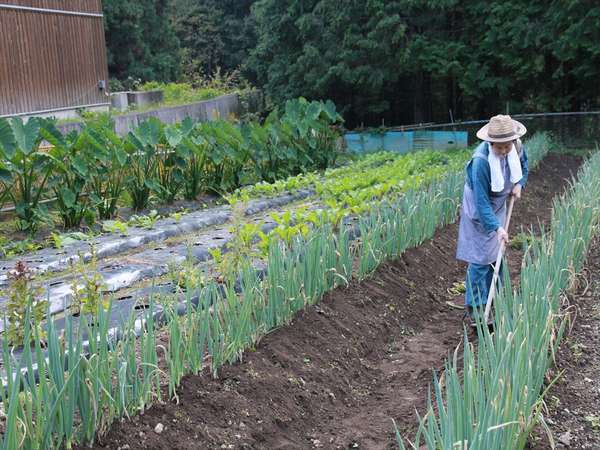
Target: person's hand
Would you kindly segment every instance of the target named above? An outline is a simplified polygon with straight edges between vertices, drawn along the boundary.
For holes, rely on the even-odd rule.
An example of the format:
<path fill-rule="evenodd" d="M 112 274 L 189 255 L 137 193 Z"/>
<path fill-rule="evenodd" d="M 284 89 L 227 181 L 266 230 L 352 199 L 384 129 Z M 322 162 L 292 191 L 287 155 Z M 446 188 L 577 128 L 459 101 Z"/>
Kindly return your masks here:
<path fill-rule="evenodd" d="M 520 199 L 521 198 L 521 194 L 522 188 L 521 184 L 517 184 L 513 187 L 512 191 L 512 195 L 515 196 L 516 199 Z"/>
<path fill-rule="evenodd" d="M 496 232 L 497 234 L 498 241 L 501 243 L 504 242 L 507 246 L 509 238 L 508 235 L 508 234 L 504 228 L 503 227 L 499 227 Z"/>

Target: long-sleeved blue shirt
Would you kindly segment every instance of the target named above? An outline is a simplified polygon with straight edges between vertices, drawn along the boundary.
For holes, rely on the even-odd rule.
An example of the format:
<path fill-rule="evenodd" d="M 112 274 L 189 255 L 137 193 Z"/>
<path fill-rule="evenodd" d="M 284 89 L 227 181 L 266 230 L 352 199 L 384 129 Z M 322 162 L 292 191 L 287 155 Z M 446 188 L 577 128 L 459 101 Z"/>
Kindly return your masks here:
<path fill-rule="evenodd" d="M 490 199 L 492 194 L 491 187 L 491 172 L 487 157 L 491 149 L 488 142 L 482 142 L 476 149 L 474 154 L 481 153 L 486 159 L 477 157 L 473 157 L 467 166 L 467 182 L 469 186 L 473 191 L 476 207 L 481 223 L 487 232 L 495 231 L 499 228 L 500 224 L 494 213 Z M 528 160 L 526 150 L 522 144 L 520 158 L 523 176 L 519 183 L 524 188 L 528 178 Z"/>

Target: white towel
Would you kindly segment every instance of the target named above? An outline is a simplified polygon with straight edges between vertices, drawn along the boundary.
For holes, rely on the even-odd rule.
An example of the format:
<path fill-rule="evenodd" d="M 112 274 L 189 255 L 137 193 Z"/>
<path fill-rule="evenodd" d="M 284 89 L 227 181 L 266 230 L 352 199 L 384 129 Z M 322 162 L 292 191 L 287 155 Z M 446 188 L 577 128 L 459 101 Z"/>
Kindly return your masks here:
<path fill-rule="evenodd" d="M 491 172 L 491 188 L 493 192 L 502 192 L 504 189 L 504 178 L 501 167 L 501 157 L 497 156 L 490 144 L 488 160 Z M 513 143 L 511 151 L 506 156 L 511 175 L 510 178 L 511 183 L 515 184 L 521 180 L 523 176 L 520 158 Z"/>

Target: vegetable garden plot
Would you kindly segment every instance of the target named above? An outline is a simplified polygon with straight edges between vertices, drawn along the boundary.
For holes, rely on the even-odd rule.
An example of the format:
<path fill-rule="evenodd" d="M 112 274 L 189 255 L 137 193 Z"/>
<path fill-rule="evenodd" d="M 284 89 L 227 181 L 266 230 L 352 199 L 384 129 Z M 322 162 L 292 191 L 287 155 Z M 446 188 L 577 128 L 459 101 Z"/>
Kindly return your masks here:
<path fill-rule="evenodd" d="M 155 406 L 130 422 L 117 425 L 95 448 L 111 448 L 127 444 L 134 448 L 189 448 L 226 446 L 260 448 L 347 448 L 357 444 L 361 448 L 385 448 L 394 441 L 390 416 L 416 428 L 414 408 L 425 409 L 432 368 L 440 368 L 448 351 L 454 348 L 462 336 L 461 312 L 446 307 L 444 301 L 453 297 L 447 292 L 453 282 L 464 279 L 464 269 L 454 258 L 456 227 L 452 225 L 440 231 L 432 241 L 406 252 L 398 262 L 382 266 L 371 279 L 334 291 L 321 303 L 300 314 L 293 323 L 265 337 L 254 352 L 246 353 L 242 363 L 221 368 L 219 381 L 206 377 L 186 377 L 178 394 L 179 403 Z M 525 196 L 515 212 L 515 217 L 523 217 L 526 210 L 528 222 L 516 221 L 518 230 L 549 221 L 551 198 L 566 186 L 567 179 L 578 164 L 578 160 L 567 156 L 549 155 L 541 170 L 533 173 Z M 518 271 L 522 254 L 511 251 L 511 269 Z M 153 430 L 159 422 L 166 427 L 159 436 Z"/>
<path fill-rule="evenodd" d="M 259 291 L 254 291 L 256 283 L 252 278 L 252 272 L 242 272 L 243 287 L 252 288 L 243 292 L 244 303 L 236 306 L 236 296 L 226 292 L 227 304 L 218 303 L 219 314 L 227 314 L 217 320 L 215 315 L 209 323 L 212 330 L 210 334 L 212 341 L 209 340 L 209 348 L 212 356 L 211 367 L 218 367 L 224 362 L 239 357 L 238 352 L 268 329 L 288 320 L 290 313 L 303 306 L 306 302 L 310 303 L 318 300 L 324 291 L 340 283 L 344 273 L 348 274 L 348 262 L 350 261 L 344 253 L 348 247 L 342 232 L 337 239 L 333 239 L 327 225 L 321 231 L 316 230 L 313 237 L 309 239 L 305 246 L 300 239 L 297 246 L 296 243 L 291 250 L 286 250 L 278 244 L 273 246 L 269 261 L 270 266 L 268 272 L 269 278 L 268 285 L 279 287 L 278 276 L 284 275 L 287 279 L 293 273 L 294 277 L 298 276 L 304 279 L 301 289 L 302 297 L 297 297 L 291 305 L 287 304 L 286 298 L 292 298 L 288 295 L 294 295 L 295 289 L 289 282 L 282 279 L 283 285 L 287 285 L 286 289 L 290 289 L 283 298 L 283 303 L 279 297 L 278 289 L 268 291 L 269 301 L 265 310 Z M 398 210 L 402 219 L 399 223 L 418 225 L 423 221 L 424 224 L 435 224 L 438 219 L 442 223 L 453 218 L 455 207 L 444 194 L 440 197 L 437 188 L 432 188 L 425 191 L 422 195 L 418 194 L 415 200 L 422 198 L 417 204 L 422 205 L 410 216 L 406 216 L 406 211 L 402 209 Z M 241 320 L 242 315 L 236 319 L 235 314 L 243 314 L 248 317 L 246 307 L 254 305 L 255 301 L 261 317 L 259 323 L 253 325 L 259 327 L 245 330 L 241 333 L 236 327 L 230 328 L 237 320 Z M 384 250 L 383 256 L 391 256 L 396 252 L 402 252 L 406 245 L 416 245 L 433 231 L 428 225 L 424 228 L 418 228 L 411 232 L 416 236 L 421 236 L 403 243 L 398 247 L 392 247 Z M 384 202 L 381 213 L 375 210 L 371 213 L 371 218 L 367 220 L 383 232 L 386 230 L 380 228 L 380 218 L 393 218 Z M 178 384 L 179 377 L 182 373 L 181 368 L 177 369 L 178 365 L 174 365 L 171 371 L 174 387 Z M 198 353 L 192 353 L 177 357 L 178 362 L 184 361 L 188 364 L 187 358 L 195 354 L 197 359 Z M 135 402 L 138 395 L 151 395 L 145 389 L 129 398 Z M 171 321 L 169 326 L 175 326 L 170 336 L 175 336 L 177 332 L 177 321 Z M 338 260 L 341 265 L 336 268 L 336 273 L 330 271 L 331 264 Z M 194 322 L 197 318 L 206 317 L 208 315 L 193 313 L 190 317 Z M 454 181 L 450 180 L 441 183 L 455 190 Z M 309 263 L 310 259 L 321 254 L 324 259 L 320 257 L 314 260 L 317 265 Z M 224 337 L 219 330 L 226 325 Z M 285 264 L 291 264 L 292 271 L 287 270 Z M 199 361 L 193 359 L 188 361 L 196 365 Z M 181 347 L 175 344 L 170 352 Z M 19 389 L 19 383 L 15 383 L 13 389 Z M 155 376 L 151 372 L 147 374 L 151 379 Z M 71 434 L 63 434 L 62 436 L 73 438 Z M 248 295 L 254 296 L 255 300 L 250 301 Z M 31 439 L 31 435 L 25 434 L 26 438 Z M 136 375 L 128 372 L 128 377 Z M 319 264 L 323 265 L 323 269 L 318 268 Z M 456 191 L 450 196 L 457 196 Z M 132 394 L 127 389 L 128 397 Z M 370 255 L 368 267 L 371 266 Z M 437 218 L 431 222 L 432 216 Z M 151 353 L 147 357 L 154 358 Z M 337 246 L 339 251 L 333 251 Z M 267 325 L 265 329 L 261 323 Z M 209 289 L 208 296 L 212 295 Z M 230 339 L 235 340 L 228 344 Z M 246 279 L 248 273 L 251 277 Z M 72 369 L 83 370 L 76 367 Z M 201 311 L 207 311 L 206 307 Z M 222 353 L 226 347 L 227 351 Z M 240 311 L 235 308 L 242 308 Z M 127 410 L 132 406 L 128 405 Z M 226 321 L 221 324 L 221 320 Z M 215 337 L 219 340 L 214 341 Z M 223 349 L 218 350 L 224 345 Z"/>
<path fill-rule="evenodd" d="M 62 271 L 67 269 L 75 262 L 81 259 L 86 262 L 90 260 L 92 255 L 89 249 L 93 246 L 95 250 L 95 255 L 98 260 L 144 246 L 150 243 L 159 243 L 167 239 L 186 233 L 197 232 L 207 227 L 222 225 L 231 219 L 231 207 L 223 206 L 157 220 L 153 223 L 138 227 L 130 226 L 124 223 L 122 231 L 104 235 L 89 241 L 78 241 L 72 242 L 58 249 L 47 249 L 4 260 L 0 269 L 0 287 L 5 286 L 8 272 L 13 268 L 17 261 L 25 261 L 37 274 L 42 274 L 48 271 Z M 293 193 L 268 199 L 253 200 L 248 203 L 244 214 L 249 216 L 311 196 L 312 192 L 305 190 L 299 190 Z"/>
<path fill-rule="evenodd" d="M 84 284 L 89 290 L 89 281 L 95 282 L 97 275 L 113 281 L 113 286 L 108 287 L 114 290 L 119 290 L 145 275 L 159 275 L 171 269 L 163 264 L 165 259 L 178 262 L 192 257 L 195 261 L 206 259 L 211 248 L 216 249 L 223 242 L 231 238 L 231 234 L 222 230 L 218 233 L 223 240 L 212 242 L 211 234 L 207 236 L 204 245 L 194 246 L 191 250 L 182 245 L 167 249 L 154 249 L 140 252 L 129 259 L 121 259 L 115 267 L 110 266 L 90 276 L 83 274 L 83 278 L 87 280 Z M 110 327 L 122 328 L 123 317 L 128 317 L 131 312 L 141 318 L 144 314 L 144 308 L 139 308 L 138 300 L 142 300 L 144 304 L 148 305 L 148 298 L 155 294 L 154 298 L 172 305 L 174 301 L 187 299 L 185 295 L 176 295 L 174 290 L 179 291 L 178 285 L 185 286 L 188 282 L 184 280 L 189 275 L 196 280 L 201 279 L 192 272 L 199 269 L 190 268 L 187 264 L 177 276 L 184 282 L 176 281 L 159 282 L 155 289 L 139 288 L 119 295 L 108 319 Z M 56 312 L 65 308 L 66 302 L 72 298 L 72 284 L 63 276 L 54 280 L 46 298 L 50 303 L 50 310 Z M 418 206 L 415 200 L 420 199 L 423 208 L 429 201 L 433 205 L 442 205 L 433 196 L 438 194 L 425 192 L 425 195 L 411 194 L 402 198 L 401 214 L 408 214 L 409 209 Z M 289 224 L 289 218 L 283 221 L 276 219 L 279 223 L 277 227 L 277 239 L 287 235 L 286 241 L 299 232 L 299 225 Z M 430 153 L 424 152 L 422 156 L 414 159 L 418 161 L 428 161 L 430 174 L 440 170 L 435 164 L 431 164 L 432 158 L 436 153 Z M 413 172 L 412 179 L 423 176 L 421 172 L 411 159 L 404 158 Z M 349 231 L 348 237 L 355 236 L 360 230 L 350 221 L 345 221 Z M 155 315 L 163 317 L 163 308 L 157 305 L 152 311 Z M 444 156 L 437 154 L 437 159 L 444 167 L 449 160 Z M 433 217 L 434 207 L 430 213 L 413 215 L 413 217 Z M 248 248 L 232 248 L 230 253 L 247 252 Z M 66 325 L 62 319 L 56 322 L 59 331 Z M 96 298 L 98 293 L 92 285 L 93 292 L 88 297 Z M 328 220 L 339 220 L 339 214 L 329 216 Z M 450 178 L 451 190 L 456 190 L 456 183 Z M 442 195 L 443 198 L 456 196 L 456 192 Z M 454 211 L 451 203 L 444 207 L 450 211 Z M 345 204 L 346 213 L 350 213 L 353 209 Z M 192 300 L 197 306 L 198 296 L 186 300 Z M 84 304 L 84 308 L 89 308 L 89 298 Z M 196 244 L 202 244 L 201 239 L 196 238 Z M 20 352 L 16 351 L 15 355 L 18 359 Z M 296 221 L 299 209 L 294 214 Z M 462 153 L 458 153 L 454 156 L 462 157 Z M 242 232 L 248 226 L 243 224 Z M 343 172 L 348 172 L 348 168 L 344 168 Z M 73 325 L 77 329 L 77 320 Z M 372 196 L 375 201 L 378 196 Z M 412 178 L 407 176 L 407 181 Z M 179 270 L 175 265 L 174 270 Z M 264 225 L 272 228 L 272 225 Z M 182 310 L 180 305 L 177 309 Z M 447 184 L 445 180 L 442 184 Z"/>
<path fill-rule="evenodd" d="M 260 238 L 264 255 L 267 245 L 268 233 L 287 242 L 298 233 L 306 233 L 309 227 L 329 222 L 337 226 L 343 217 L 365 213 L 383 198 L 400 195 L 407 190 L 431 183 L 463 165 L 467 151 L 445 153 L 427 152 L 405 156 L 378 154 L 366 158 L 353 165 L 329 171 L 319 184 L 312 175 L 311 184 L 297 185 L 297 179 L 290 180 L 287 185 L 292 193 L 259 200 L 252 200 L 243 205 L 239 199 L 248 197 L 248 192 L 238 193 L 233 201 L 244 208 L 246 217 L 237 217 L 245 223 L 232 233 L 247 235 L 246 240 L 252 241 Z M 203 227 L 211 223 L 219 223 L 232 218 L 231 208 L 224 207 L 209 211 L 201 211 L 184 216 L 177 224 L 171 219 L 165 219 L 156 224 L 156 229 L 135 231 L 129 236 L 109 236 L 98 239 L 95 253 L 97 264 L 85 270 L 97 272 L 104 291 L 116 294 L 116 298 L 132 298 L 131 292 L 120 296 L 117 292 L 129 288 L 141 281 L 165 276 L 182 265 L 188 266 L 211 259 L 217 250 L 219 254 L 231 244 L 232 232 L 222 227 L 210 228 L 198 233 L 189 233 L 190 229 Z M 45 278 L 42 285 L 52 314 L 59 313 L 69 307 L 73 294 L 73 277 L 68 272 Z M 40 272 L 64 268 L 80 259 L 75 250 L 81 250 L 82 244 L 66 251 L 67 255 L 55 255 L 53 251 L 41 251 L 24 261 L 34 261 L 30 266 Z M 293 208 L 274 211 L 268 216 L 247 216 L 302 198 L 310 198 L 311 204 L 295 204 Z M 141 246 L 146 243 L 159 241 L 179 235 L 180 244 Z M 82 255 L 84 260 L 92 258 L 89 250 Z M 7 264 L 4 277 L 6 283 L 8 270 L 13 265 Z M 101 260 L 112 254 L 117 256 L 109 259 Z M 187 231 L 187 239 L 180 235 Z M 264 195 L 264 190 L 253 194 Z M 244 222 L 252 218 L 254 223 Z M 43 260 L 49 253 L 51 258 Z"/>

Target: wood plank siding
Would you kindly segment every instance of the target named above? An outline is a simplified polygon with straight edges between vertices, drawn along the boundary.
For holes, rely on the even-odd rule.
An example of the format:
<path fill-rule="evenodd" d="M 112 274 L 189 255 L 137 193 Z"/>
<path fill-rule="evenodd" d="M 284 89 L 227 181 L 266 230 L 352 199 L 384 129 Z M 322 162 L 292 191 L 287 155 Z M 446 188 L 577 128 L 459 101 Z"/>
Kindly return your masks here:
<path fill-rule="evenodd" d="M 108 81 L 106 53 L 101 0 L 0 0 L 0 116 L 23 114 L 72 108 L 110 103 L 108 97 L 98 87 L 98 80 Z"/>

